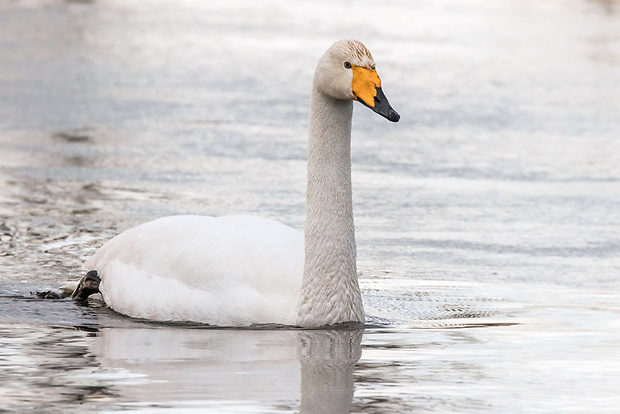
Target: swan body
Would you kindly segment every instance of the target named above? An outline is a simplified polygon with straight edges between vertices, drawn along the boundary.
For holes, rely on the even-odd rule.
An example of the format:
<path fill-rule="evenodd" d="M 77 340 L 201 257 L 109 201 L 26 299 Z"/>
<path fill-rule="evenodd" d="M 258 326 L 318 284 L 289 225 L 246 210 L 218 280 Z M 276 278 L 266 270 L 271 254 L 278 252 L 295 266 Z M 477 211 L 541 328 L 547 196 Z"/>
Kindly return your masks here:
<path fill-rule="evenodd" d="M 121 313 L 135 317 L 161 321 L 174 320 L 203 322 L 223 326 L 239 326 L 261 323 L 295 324 L 295 311 L 301 288 L 301 274 L 303 267 L 303 237 L 300 232 L 275 221 L 257 217 L 243 216 L 210 217 L 200 216 L 173 216 L 155 220 L 125 231 L 101 247 L 86 263 L 86 268 L 95 269 L 101 274 L 100 290 L 108 306 Z"/>
<path fill-rule="evenodd" d="M 313 81 L 309 135 L 306 221 L 304 234 L 272 220 L 246 216 L 207 217 L 203 216 L 175 216 L 158 219 L 125 231 L 103 245 L 84 265 L 87 270 L 98 272 L 101 279 L 99 290 L 108 306 L 118 312 L 129 316 L 159 321 L 191 321 L 221 326 L 246 326 L 256 324 L 276 324 L 315 327 L 348 322 L 364 322 L 364 315 L 356 268 L 356 252 L 352 205 L 351 174 L 351 136 L 352 102 L 356 100 L 395 123 L 400 117 L 392 108 L 383 93 L 372 55 L 362 43 L 352 40 L 343 40 L 333 44 L 319 60 Z"/>

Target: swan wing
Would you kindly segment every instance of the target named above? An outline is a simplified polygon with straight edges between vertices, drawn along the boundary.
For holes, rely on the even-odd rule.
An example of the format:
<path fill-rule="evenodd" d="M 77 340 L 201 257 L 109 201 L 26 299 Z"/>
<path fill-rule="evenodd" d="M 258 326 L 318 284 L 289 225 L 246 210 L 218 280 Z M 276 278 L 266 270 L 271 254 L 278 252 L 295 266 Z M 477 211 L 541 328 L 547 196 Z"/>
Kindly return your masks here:
<path fill-rule="evenodd" d="M 86 270 L 98 270 L 102 280 L 100 289 L 107 304 L 113 309 L 128 316 L 163 321 L 191 321 L 223 326 L 240 326 L 264 323 L 292 324 L 295 320 L 297 303 L 300 295 L 304 260 L 303 234 L 274 220 L 248 216 L 207 217 L 203 216 L 173 216 L 152 221 L 123 232 L 102 246 L 85 264 Z"/>

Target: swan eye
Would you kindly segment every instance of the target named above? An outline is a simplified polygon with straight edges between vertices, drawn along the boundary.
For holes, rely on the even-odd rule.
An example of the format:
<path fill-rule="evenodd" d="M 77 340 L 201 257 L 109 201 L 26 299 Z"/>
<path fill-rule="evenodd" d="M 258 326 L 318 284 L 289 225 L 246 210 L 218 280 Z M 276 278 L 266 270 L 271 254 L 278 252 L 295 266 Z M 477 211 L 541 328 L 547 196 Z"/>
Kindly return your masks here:
<path fill-rule="evenodd" d="M 351 66 L 350 62 L 346 61 L 345 63 L 344 61 L 344 67 L 347 69 L 351 69 L 352 65 Z"/>
<path fill-rule="evenodd" d="M 371 68 L 373 70 L 377 69 L 376 68 L 375 65 L 372 65 Z"/>

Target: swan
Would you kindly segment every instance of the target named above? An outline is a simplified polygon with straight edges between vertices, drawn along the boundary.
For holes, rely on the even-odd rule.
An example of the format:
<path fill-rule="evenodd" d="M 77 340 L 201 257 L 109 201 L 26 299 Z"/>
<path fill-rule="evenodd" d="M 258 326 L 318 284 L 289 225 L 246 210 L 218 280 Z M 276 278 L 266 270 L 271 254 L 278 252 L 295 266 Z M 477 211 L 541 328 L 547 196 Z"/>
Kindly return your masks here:
<path fill-rule="evenodd" d="M 97 290 L 111 309 L 127 316 L 157 321 L 190 321 L 219 326 L 247 326 L 259 324 L 277 324 L 309 328 L 346 323 L 363 323 L 365 318 L 357 274 L 351 183 L 351 130 L 353 101 L 358 101 L 394 123 L 401 119 L 384 95 L 371 52 L 358 40 L 342 40 L 333 44 L 318 61 L 312 88 L 308 143 L 307 199 L 305 229 L 304 233 L 272 220 L 250 216 L 174 216 L 157 219 L 125 231 L 105 243 L 83 266 L 88 271 L 71 297 L 81 301 Z"/>

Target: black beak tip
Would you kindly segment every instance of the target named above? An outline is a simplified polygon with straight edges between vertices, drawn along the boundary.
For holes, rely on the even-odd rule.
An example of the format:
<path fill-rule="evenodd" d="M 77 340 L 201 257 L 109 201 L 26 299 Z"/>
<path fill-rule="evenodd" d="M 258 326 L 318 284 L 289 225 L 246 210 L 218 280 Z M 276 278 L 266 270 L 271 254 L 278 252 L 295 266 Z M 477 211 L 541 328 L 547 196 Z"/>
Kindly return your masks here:
<path fill-rule="evenodd" d="M 400 116 L 397 112 L 392 109 L 390 109 L 386 118 L 390 121 L 394 122 L 398 122 L 400 120 Z"/>
<path fill-rule="evenodd" d="M 354 98 L 365 106 L 392 122 L 397 122 L 400 120 L 400 116 L 391 106 L 388 100 L 385 96 L 381 88 L 377 86 L 377 93 L 374 99 L 374 105 L 372 106 L 369 105 L 364 101 L 358 97 Z"/>
<path fill-rule="evenodd" d="M 374 101 L 374 105 L 371 109 L 377 113 L 381 115 L 387 119 L 392 122 L 397 122 L 400 120 L 400 116 L 391 106 L 381 87 L 377 87 Z"/>

